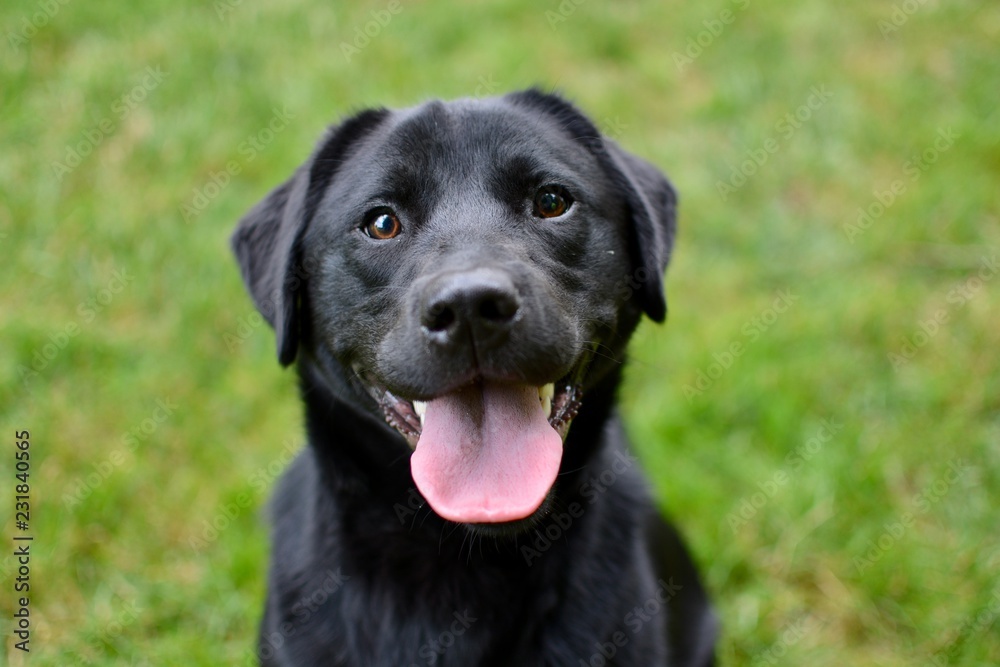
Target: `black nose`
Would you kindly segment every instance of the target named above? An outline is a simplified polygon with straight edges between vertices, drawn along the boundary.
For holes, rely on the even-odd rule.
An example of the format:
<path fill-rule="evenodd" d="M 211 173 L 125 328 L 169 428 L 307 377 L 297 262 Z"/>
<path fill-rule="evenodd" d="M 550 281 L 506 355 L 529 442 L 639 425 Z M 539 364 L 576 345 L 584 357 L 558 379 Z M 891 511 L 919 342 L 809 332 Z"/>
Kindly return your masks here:
<path fill-rule="evenodd" d="M 480 268 L 467 271 L 447 273 L 430 282 L 424 290 L 421 308 L 421 321 L 425 334 L 439 344 L 459 344 L 472 343 L 478 348 L 500 344 L 516 318 L 520 307 L 518 295 L 511 279 L 505 272 L 492 269 Z"/>

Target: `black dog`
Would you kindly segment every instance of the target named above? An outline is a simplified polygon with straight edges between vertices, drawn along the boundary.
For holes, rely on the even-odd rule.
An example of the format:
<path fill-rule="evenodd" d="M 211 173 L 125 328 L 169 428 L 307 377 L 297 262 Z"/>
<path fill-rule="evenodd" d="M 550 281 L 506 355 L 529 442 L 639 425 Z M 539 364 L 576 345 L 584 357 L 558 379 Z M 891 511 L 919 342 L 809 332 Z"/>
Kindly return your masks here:
<path fill-rule="evenodd" d="M 533 89 L 493 99 L 434 102 L 403 111 L 365 110 L 328 131 L 311 158 L 242 220 L 232 240 L 251 297 L 275 330 L 280 363 L 297 361 L 310 444 L 282 479 L 273 502 L 273 553 L 258 655 L 264 665 L 447 666 L 709 665 L 712 661 L 716 624 L 697 574 L 676 532 L 661 519 L 628 452 L 614 405 L 625 345 L 643 313 L 661 322 L 666 312 L 661 280 L 674 240 L 676 196 L 670 184 L 656 168 L 622 151 L 568 102 Z"/>

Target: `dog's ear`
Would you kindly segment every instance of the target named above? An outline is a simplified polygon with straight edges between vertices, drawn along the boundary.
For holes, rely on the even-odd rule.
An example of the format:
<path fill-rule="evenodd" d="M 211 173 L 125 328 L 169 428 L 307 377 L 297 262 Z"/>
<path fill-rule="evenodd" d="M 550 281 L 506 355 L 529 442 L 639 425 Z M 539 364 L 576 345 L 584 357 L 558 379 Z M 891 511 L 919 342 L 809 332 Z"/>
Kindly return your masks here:
<path fill-rule="evenodd" d="M 602 136 L 598 129 L 574 106 L 559 96 L 536 89 L 530 89 L 507 96 L 515 104 L 527 106 L 551 116 L 561 128 L 590 150 L 618 190 L 624 195 L 630 220 L 629 231 L 630 254 L 633 259 L 633 274 L 628 278 L 631 285 L 639 284 L 636 295 L 643 310 L 654 321 L 663 322 L 667 309 L 663 286 L 663 275 L 669 261 L 676 232 L 676 218 L 677 196 L 673 186 L 659 170 L 647 162 L 623 150 L 612 140 Z"/>
<path fill-rule="evenodd" d="M 663 276 L 670 259 L 676 233 L 677 194 L 673 186 L 659 170 L 647 162 L 623 150 L 610 139 L 604 138 L 605 155 L 604 166 L 625 196 L 631 218 L 630 233 L 630 252 L 636 264 L 631 284 L 639 283 L 638 294 L 643 309 L 652 320 L 661 322 L 666 318 L 667 306 L 663 283 Z"/>
<path fill-rule="evenodd" d="M 352 145 L 379 125 L 389 112 L 384 109 L 374 109 L 362 112 L 329 129 L 320 141 L 309 160 L 299 167 L 291 178 L 273 191 L 241 219 L 231 239 L 231 244 L 240 267 L 243 279 L 257 308 L 275 331 L 279 362 L 286 367 L 296 358 L 300 330 L 300 297 L 303 281 L 308 279 L 308 269 L 303 265 L 301 244 L 306 230 L 322 199 L 323 194 L 348 156 Z"/>

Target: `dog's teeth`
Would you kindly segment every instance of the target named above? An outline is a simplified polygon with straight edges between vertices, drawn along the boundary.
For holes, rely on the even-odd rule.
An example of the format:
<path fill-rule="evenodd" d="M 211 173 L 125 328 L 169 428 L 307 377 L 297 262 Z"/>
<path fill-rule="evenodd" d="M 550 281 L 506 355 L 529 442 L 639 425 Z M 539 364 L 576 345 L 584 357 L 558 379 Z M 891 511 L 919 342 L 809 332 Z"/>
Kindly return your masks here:
<path fill-rule="evenodd" d="M 413 407 L 416 414 L 422 423 L 426 409 L 426 402 L 414 400 L 413 403 Z"/>
<path fill-rule="evenodd" d="M 552 400 L 554 396 L 554 383 L 550 383 L 538 388 L 539 398 L 545 414 L 548 417 L 551 413 Z"/>

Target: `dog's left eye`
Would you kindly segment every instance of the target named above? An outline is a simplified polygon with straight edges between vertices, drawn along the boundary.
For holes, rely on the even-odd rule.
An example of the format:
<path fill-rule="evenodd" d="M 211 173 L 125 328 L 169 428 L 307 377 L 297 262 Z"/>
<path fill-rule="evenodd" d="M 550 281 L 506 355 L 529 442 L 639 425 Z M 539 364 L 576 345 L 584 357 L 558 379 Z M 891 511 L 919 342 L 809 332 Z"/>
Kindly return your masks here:
<path fill-rule="evenodd" d="M 573 199 L 563 187 L 558 185 L 547 185 L 538 189 L 535 195 L 534 202 L 534 216 L 545 218 L 550 218 L 562 216 L 571 206 Z"/>
<path fill-rule="evenodd" d="M 396 237 L 402 230 L 402 226 L 397 216 L 391 209 L 383 208 L 378 208 L 368 213 L 365 217 L 365 223 L 361 230 L 369 237 L 378 240 L 386 240 Z"/>

